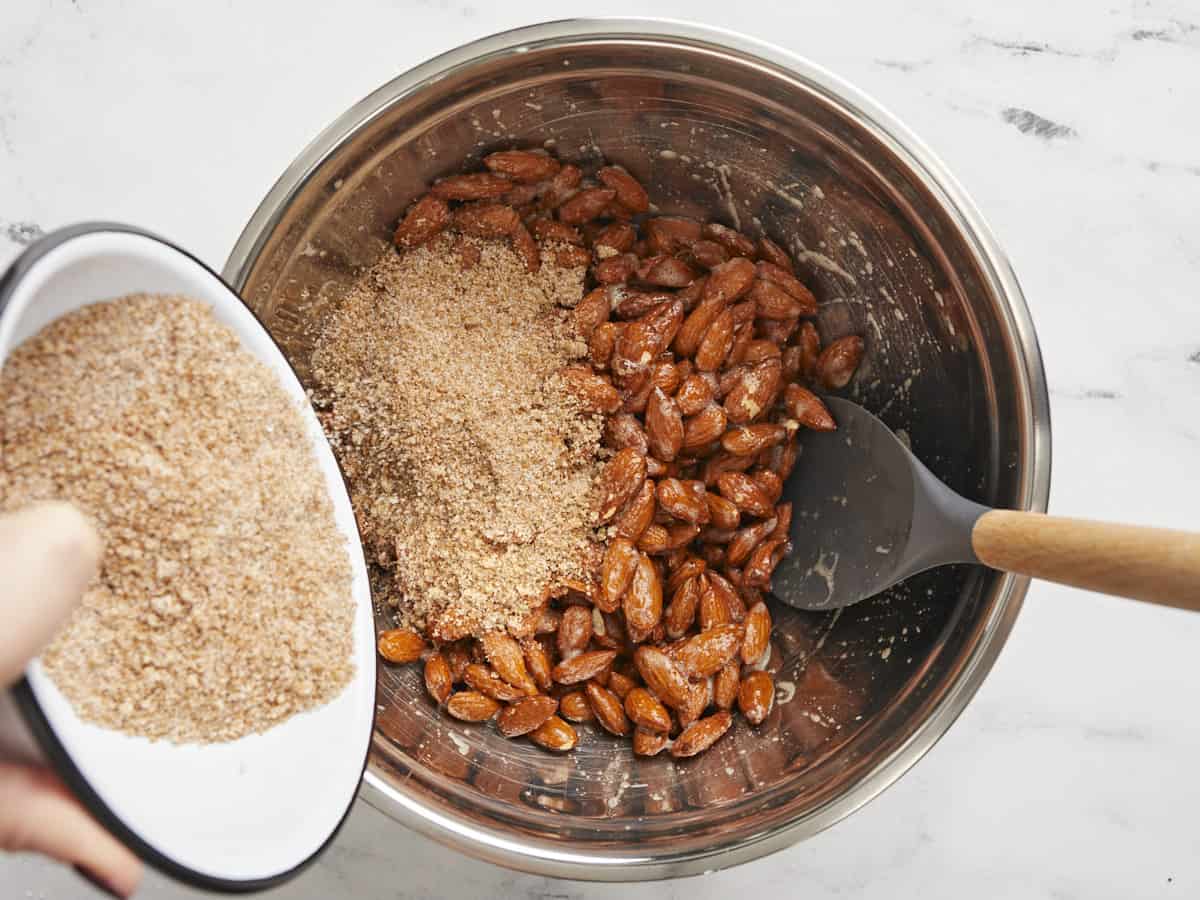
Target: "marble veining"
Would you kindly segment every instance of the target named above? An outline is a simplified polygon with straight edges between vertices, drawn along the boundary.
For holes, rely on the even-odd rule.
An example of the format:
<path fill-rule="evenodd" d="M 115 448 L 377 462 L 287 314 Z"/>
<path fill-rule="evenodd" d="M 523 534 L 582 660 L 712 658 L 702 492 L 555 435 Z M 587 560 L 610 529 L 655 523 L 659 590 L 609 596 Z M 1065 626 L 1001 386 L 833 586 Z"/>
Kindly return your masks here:
<path fill-rule="evenodd" d="M 717 0 L 614 0 L 602 6 L 569 0 L 484 4 L 464 0 L 218 3 L 181 6 L 144 0 L 8 0 L 0 5 L 0 267 L 43 230 L 94 218 L 127 220 L 169 236 L 219 268 L 258 201 L 299 150 L 332 119 L 379 84 L 436 53 L 492 32 L 543 20 L 603 13 L 698 20 L 773 41 L 836 72 L 890 108 L 948 164 L 994 229 L 1024 288 L 1038 331 L 1051 392 L 1054 446 L 1051 508 L 1054 512 L 1200 529 L 1200 125 L 1200 7 L 1195 0 L 1013 0 L 840 0 L 836 3 L 730 3 Z M 360 803 L 331 850 L 302 878 L 273 894 L 283 900 L 450 898 L 693 900 L 736 897 L 1127 900 L 1200 897 L 1200 831 L 1193 820 L 1200 795 L 1200 716 L 1195 715 L 1200 617 L 1035 584 L 1000 660 L 972 704 L 928 756 L 884 795 L 821 836 L 754 864 L 681 882 L 625 887 L 549 881 L 474 862 L 411 834 Z M 28 856 L 0 858 L 0 896 L 54 900 L 97 897 L 69 871 Z M 154 876 L 143 896 L 171 900 L 200 896 Z"/>

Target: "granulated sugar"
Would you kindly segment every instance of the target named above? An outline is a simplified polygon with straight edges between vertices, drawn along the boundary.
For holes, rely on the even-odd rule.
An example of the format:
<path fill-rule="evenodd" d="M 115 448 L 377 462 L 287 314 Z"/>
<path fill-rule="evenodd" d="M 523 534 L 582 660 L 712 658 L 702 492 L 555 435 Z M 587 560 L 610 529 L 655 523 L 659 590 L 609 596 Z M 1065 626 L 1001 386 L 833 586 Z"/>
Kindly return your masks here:
<path fill-rule="evenodd" d="M 562 306 L 575 305 L 582 293 L 583 268 L 560 269 L 546 252 L 540 272 L 532 276 L 505 243 L 479 242 L 480 261 L 464 269 L 461 241 L 445 238 L 403 255 L 388 254 L 356 285 L 327 324 L 314 352 L 315 401 L 347 477 L 368 559 L 374 566 L 374 593 L 394 605 L 401 620 L 444 640 L 518 625 L 565 578 L 583 578 L 595 567 L 599 551 L 588 518 L 601 432 L 601 421 L 583 412 L 555 372 L 565 364 L 586 354 Z"/>
<path fill-rule="evenodd" d="M 200 303 L 176 297 L 139 295 L 89 306 L 53 323 L 14 352 L 0 375 L 0 506 L 12 509 L 36 499 L 70 499 L 93 518 L 106 541 L 101 571 L 72 620 L 42 657 L 47 672 L 84 719 L 129 733 L 181 742 L 230 740 L 269 728 L 298 712 L 324 704 L 341 692 L 353 676 L 351 571 L 348 557 L 299 411 L 268 369 L 243 350 L 237 337 Z"/>

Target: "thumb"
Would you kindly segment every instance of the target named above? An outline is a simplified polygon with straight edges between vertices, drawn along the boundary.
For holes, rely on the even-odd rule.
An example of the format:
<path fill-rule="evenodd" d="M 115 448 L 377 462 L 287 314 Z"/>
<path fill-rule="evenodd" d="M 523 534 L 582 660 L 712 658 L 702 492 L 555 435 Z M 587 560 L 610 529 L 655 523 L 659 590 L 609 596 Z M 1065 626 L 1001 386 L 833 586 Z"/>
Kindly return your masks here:
<path fill-rule="evenodd" d="M 0 516 L 0 611 L 3 617 L 4 631 L 0 638 L 0 686 L 9 684 L 18 678 L 29 660 L 40 652 L 72 612 L 97 569 L 102 549 L 101 540 L 88 520 L 73 506 L 60 502 L 37 504 L 12 514 Z"/>
<path fill-rule="evenodd" d="M 48 771 L 29 766 L 0 763 L 0 850 L 38 852 L 74 865 L 91 880 L 118 897 L 127 898 L 135 891 L 141 879 L 142 867 L 136 856 L 99 825 L 68 793 L 65 787 Z"/>

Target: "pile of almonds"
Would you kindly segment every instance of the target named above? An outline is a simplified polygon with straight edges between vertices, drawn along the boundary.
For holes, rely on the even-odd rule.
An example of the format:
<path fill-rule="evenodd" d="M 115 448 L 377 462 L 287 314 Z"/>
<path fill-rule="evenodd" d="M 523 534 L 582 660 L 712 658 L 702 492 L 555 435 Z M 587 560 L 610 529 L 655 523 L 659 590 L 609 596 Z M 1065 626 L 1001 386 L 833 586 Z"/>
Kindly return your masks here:
<path fill-rule="evenodd" d="M 480 722 L 495 718 L 500 732 L 558 752 L 575 748 L 579 735 L 569 722 L 595 721 L 613 735 L 630 736 L 636 754 L 690 757 L 710 747 L 730 728 L 735 706 L 752 726 L 761 723 L 773 707 L 774 685 L 764 666 L 770 652 L 771 616 L 765 600 L 775 567 L 790 551 L 791 503 L 780 502 L 783 484 L 796 462 L 798 429 L 834 430 L 836 423 L 812 388 L 839 389 L 848 384 L 864 353 L 863 339 L 849 334 L 823 346 L 814 323 L 818 303 L 781 247 L 764 236 L 756 240 L 719 223 L 650 215 L 647 191 L 620 166 L 602 165 L 592 176 L 541 151 L 512 150 L 485 157 L 487 171 L 446 177 L 412 205 L 394 234 L 400 250 L 417 247 L 447 229 L 477 238 L 508 240 L 532 272 L 548 248 L 561 266 L 588 265 L 592 287 L 572 312 L 579 335 L 589 346 L 588 360 L 561 373 L 587 409 L 605 417 L 605 446 L 612 451 L 596 486 L 596 522 L 607 548 L 595 580 L 564 585 L 521 634 L 496 632 L 432 649 L 416 632 L 396 628 L 379 635 L 382 657 L 397 664 L 424 660 L 426 686 L 433 699 L 459 720 Z"/>

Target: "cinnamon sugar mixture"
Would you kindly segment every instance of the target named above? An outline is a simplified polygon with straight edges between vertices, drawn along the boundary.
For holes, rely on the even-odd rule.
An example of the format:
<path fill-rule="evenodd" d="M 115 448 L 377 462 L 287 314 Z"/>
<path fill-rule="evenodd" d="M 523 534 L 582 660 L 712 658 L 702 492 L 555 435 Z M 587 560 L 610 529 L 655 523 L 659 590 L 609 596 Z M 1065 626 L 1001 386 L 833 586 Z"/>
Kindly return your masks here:
<path fill-rule="evenodd" d="M 602 427 L 601 418 L 584 413 L 556 373 L 563 365 L 585 356 L 588 348 L 575 335 L 566 309 L 582 297 L 584 268 L 559 268 L 550 250 L 534 276 L 506 244 L 445 237 L 404 255 L 389 253 L 357 283 L 327 324 L 313 354 L 314 400 L 346 476 L 373 577 L 375 595 L 393 604 L 401 621 L 444 641 L 507 627 L 516 629 L 563 579 L 584 578 L 596 568 L 603 549 L 589 524 Z M 462 249 L 464 240 L 480 250 L 478 263 Z"/>
<path fill-rule="evenodd" d="M 70 499 L 94 519 L 106 543 L 100 571 L 71 620 L 41 658 L 46 671 L 83 719 L 133 734 L 182 742 L 224 741 L 261 731 L 337 696 L 354 675 L 350 561 L 300 411 L 269 370 L 242 348 L 239 338 L 202 303 L 178 297 L 137 295 L 84 307 L 54 322 L 16 349 L 0 373 L 0 510 L 40 499 Z"/>

